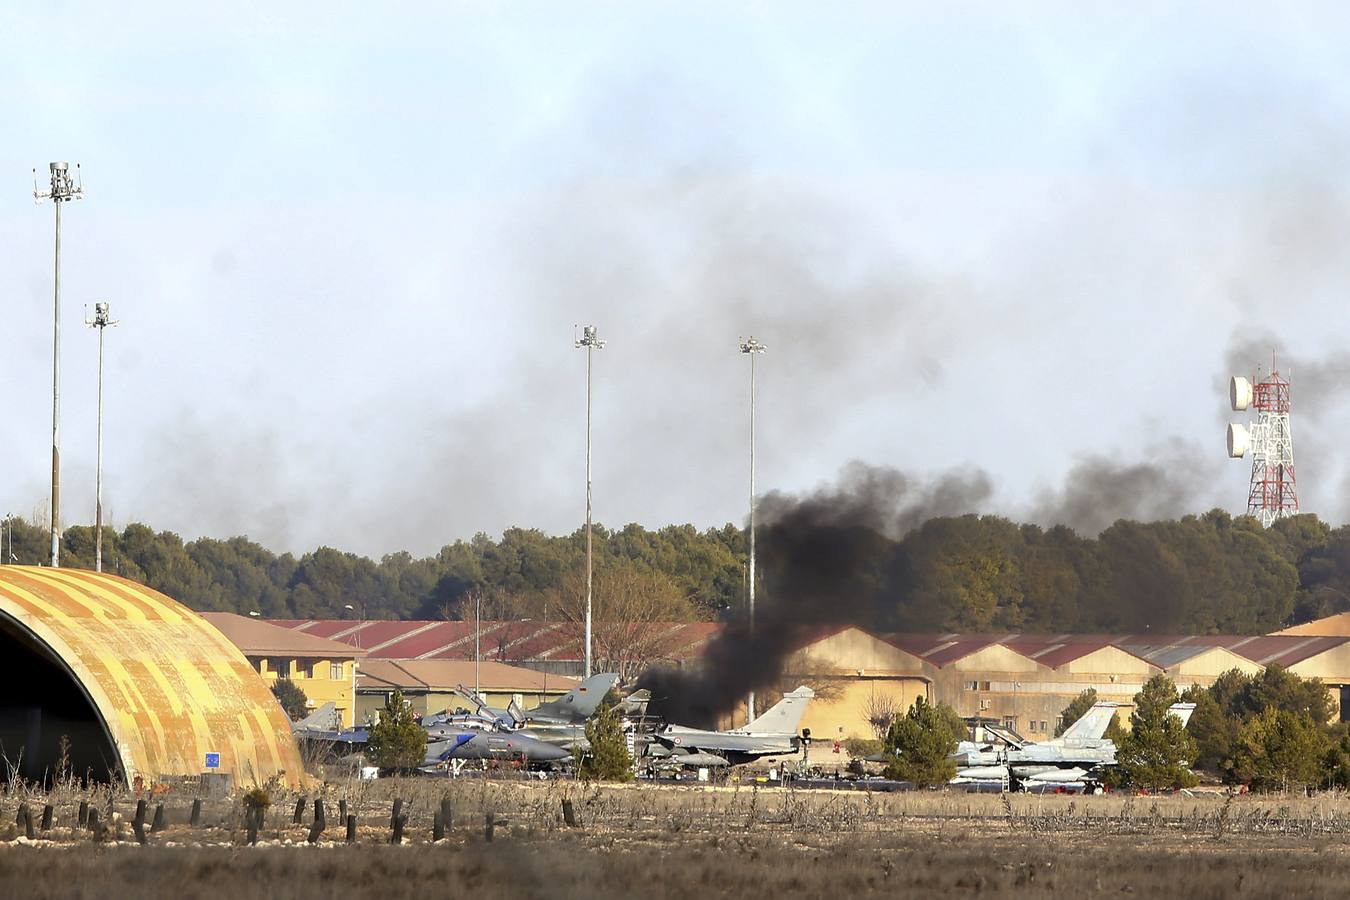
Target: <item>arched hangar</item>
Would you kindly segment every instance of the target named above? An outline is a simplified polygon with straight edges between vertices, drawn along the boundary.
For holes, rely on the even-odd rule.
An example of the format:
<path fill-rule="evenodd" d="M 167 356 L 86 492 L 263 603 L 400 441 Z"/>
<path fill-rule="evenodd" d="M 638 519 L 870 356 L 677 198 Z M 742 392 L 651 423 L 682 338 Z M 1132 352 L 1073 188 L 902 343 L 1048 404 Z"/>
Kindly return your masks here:
<path fill-rule="evenodd" d="M 236 785 L 258 784 L 274 777 L 295 786 L 301 782 L 302 763 L 287 720 L 271 692 L 238 649 L 201 616 L 163 594 L 115 576 L 80 570 L 22 566 L 0 566 L 0 751 L 7 778 L 13 770 L 27 779 L 50 779 L 65 764 L 75 776 L 126 782 L 215 771 L 232 774 Z"/>

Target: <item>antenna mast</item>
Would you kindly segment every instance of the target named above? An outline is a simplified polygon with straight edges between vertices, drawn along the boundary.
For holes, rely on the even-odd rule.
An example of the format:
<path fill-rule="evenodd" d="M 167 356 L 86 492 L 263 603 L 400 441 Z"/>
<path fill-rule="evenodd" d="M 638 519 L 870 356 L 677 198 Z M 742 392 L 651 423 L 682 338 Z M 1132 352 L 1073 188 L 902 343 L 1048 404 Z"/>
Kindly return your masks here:
<path fill-rule="evenodd" d="M 1257 518 L 1267 528 L 1278 519 L 1299 514 L 1299 509 L 1290 425 L 1291 385 L 1273 366 L 1270 374 L 1254 381 L 1242 376 L 1234 376 L 1230 381 L 1230 401 L 1233 411 L 1243 411 L 1253 406 L 1257 412 L 1257 420 L 1249 426 L 1229 424 L 1227 437 L 1228 453 L 1231 458 L 1241 458 L 1250 453 L 1252 465 L 1246 513 Z"/>
<path fill-rule="evenodd" d="M 69 171 L 69 163 L 52 161 L 49 165 L 50 175 L 50 186 L 48 190 L 39 190 L 34 169 L 34 193 L 35 203 L 51 199 L 55 206 L 54 302 L 53 377 L 52 471 L 50 557 L 52 567 L 59 567 L 60 543 L 60 288 L 61 204 L 74 199 L 83 199 L 82 178 L 72 180 Z"/>
<path fill-rule="evenodd" d="M 110 305 L 105 302 L 97 302 L 93 319 L 86 318 L 85 325 L 99 329 L 97 409 L 96 470 L 95 572 L 102 572 L 102 531 L 103 517 L 102 494 L 103 444 L 103 384 L 104 330 L 110 326 L 116 326 L 119 322 L 110 318 Z"/>

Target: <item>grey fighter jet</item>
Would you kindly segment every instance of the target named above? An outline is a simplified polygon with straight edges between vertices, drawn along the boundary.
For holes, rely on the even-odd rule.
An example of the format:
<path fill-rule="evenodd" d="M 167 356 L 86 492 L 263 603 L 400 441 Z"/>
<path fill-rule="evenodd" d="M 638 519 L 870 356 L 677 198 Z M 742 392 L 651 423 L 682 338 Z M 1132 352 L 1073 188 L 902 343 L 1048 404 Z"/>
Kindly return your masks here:
<path fill-rule="evenodd" d="M 672 762 L 687 766 L 714 767 L 743 764 L 765 756 L 789 754 L 799 750 L 801 738 L 797 730 L 809 702 L 815 695 L 809 687 L 802 686 L 784 696 L 780 701 L 742 729 L 726 731 L 708 731 L 672 725 L 652 734 L 648 755 L 667 758 Z"/>

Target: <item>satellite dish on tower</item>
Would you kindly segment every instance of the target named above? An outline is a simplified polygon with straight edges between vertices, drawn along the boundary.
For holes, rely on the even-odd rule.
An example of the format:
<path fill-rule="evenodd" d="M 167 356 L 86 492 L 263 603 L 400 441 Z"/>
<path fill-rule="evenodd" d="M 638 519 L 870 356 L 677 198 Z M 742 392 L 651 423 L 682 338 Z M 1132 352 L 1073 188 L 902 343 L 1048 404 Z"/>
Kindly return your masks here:
<path fill-rule="evenodd" d="M 1227 450 L 1230 458 L 1244 458 L 1250 446 L 1250 433 L 1246 427 L 1240 424 L 1229 424 L 1227 430 Z"/>
<path fill-rule="evenodd" d="M 1253 400 L 1253 388 L 1251 383 L 1246 377 L 1234 376 L 1230 380 L 1230 403 L 1233 411 L 1244 411 L 1249 408 Z M 1231 431 L 1230 433 L 1230 450 L 1231 448 Z"/>

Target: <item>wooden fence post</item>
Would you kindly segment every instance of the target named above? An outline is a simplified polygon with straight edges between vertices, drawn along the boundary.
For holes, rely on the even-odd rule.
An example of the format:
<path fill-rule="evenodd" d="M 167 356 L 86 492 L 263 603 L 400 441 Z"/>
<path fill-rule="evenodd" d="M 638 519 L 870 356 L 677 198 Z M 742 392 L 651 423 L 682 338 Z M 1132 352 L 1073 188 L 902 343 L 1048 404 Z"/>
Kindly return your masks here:
<path fill-rule="evenodd" d="M 163 830 L 166 824 L 166 816 L 163 802 L 156 805 L 152 821 L 150 832 L 153 834 Z"/>
<path fill-rule="evenodd" d="M 292 824 L 302 824 L 305 805 L 305 797 L 301 797 L 297 799 L 292 821 Z"/>
<path fill-rule="evenodd" d="M 355 815 L 348 815 L 345 820 L 346 824 L 346 841 L 349 845 L 357 842 L 357 819 Z"/>
<path fill-rule="evenodd" d="M 52 804 L 49 803 L 44 806 L 41 821 L 41 830 L 45 832 L 50 830 L 53 824 L 54 808 Z"/>
<path fill-rule="evenodd" d="M 448 830 L 453 828 L 453 805 L 449 794 L 443 796 L 440 802 L 440 811 L 443 828 Z"/>
<path fill-rule="evenodd" d="M 189 825 L 194 828 L 199 827 L 202 807 L 202 802 L 201 798 L 194 798 L 190 815 Z"/>

